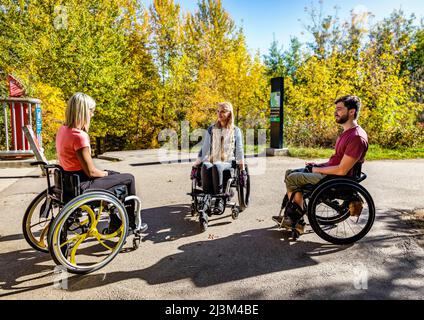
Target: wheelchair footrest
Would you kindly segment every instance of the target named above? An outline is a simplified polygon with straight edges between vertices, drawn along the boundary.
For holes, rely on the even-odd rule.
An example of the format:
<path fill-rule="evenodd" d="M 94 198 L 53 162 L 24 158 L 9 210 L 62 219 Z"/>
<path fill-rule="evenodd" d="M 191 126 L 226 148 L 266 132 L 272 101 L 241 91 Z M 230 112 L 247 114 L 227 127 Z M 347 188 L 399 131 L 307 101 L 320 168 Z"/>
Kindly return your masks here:
<path fill-rule="evenodd" d="M 220 194 L 212 195 L 213 198 L 229 198 L 230 196 L 231 195 L 226 193 L 222 193 Z"/>
<path fill-rule="evenodd" d="M 144 232 L 148 229 L 148 225 L 146 223 L 142 223 L 140 228 L 138 229 L 130 229 L 128 232 L 127 236 L 134 235 L 138 236 L 139 235 Z"/>
<path fill-rule="evenodd" d="M 202 190 L 194 189 L 192 192 L 186 194 L 190 196 L 195 196 L 204 195 L 204 192 Z"/>
<path fill-rule="evenodd" d="M 144 232 L 148 229 L 148 225 L 145 223 L 141 223 L 141 225 L 139 229 L 135 229 L 134 232 L 135 234 L 139 234 Z"/>

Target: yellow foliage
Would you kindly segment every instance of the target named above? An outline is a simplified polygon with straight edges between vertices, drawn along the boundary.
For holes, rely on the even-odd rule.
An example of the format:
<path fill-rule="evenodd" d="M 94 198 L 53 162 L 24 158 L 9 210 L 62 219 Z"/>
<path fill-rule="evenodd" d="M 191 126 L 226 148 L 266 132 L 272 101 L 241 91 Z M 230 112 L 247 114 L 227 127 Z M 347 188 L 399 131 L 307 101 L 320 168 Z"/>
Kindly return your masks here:
<path fill-rule="evenodd" d="M 65 117 L 66 103 L 63 99 L 63 94 L 60 89 L 52 87 L 46 84 L 36 83 L 34 87 L 36 97 L 42 101 L 42 133 L 43 143 L 45 146 L 54 144 L 56 134 L 58 129 L 64 121 Z"/>

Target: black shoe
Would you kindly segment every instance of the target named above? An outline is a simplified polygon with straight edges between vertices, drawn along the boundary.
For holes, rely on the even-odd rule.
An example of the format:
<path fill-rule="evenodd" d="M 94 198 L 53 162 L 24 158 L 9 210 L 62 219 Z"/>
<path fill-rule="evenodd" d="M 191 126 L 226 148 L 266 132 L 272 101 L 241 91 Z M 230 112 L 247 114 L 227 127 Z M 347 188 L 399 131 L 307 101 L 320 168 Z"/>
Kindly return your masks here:
<path fill-rule="evenodd" d="M 113 214 L 110 214 L 110 220 L 109 225 L 107 230 L 107 234 L 112 234 L 116 232 L 122 226 L 122 222 L 119 218 L 115 213 L 111 213 Z"/>
<path fill-rule="evenodd" d="M 220 215 L 219 214 L 223 213 L 224 209 L 223 200 L 221 199 L 217 199 L 215 203 L 215 205 L 213 209 L 213 213 L 216 214 Z"/>
<path fill-rule="evenodd" d="M 130 229 L 134 230 L 136 227 L 135 219 L 135 215 L 133 214 L 129 214 L 128 217 L 129 221 L 129 225 Z"/>

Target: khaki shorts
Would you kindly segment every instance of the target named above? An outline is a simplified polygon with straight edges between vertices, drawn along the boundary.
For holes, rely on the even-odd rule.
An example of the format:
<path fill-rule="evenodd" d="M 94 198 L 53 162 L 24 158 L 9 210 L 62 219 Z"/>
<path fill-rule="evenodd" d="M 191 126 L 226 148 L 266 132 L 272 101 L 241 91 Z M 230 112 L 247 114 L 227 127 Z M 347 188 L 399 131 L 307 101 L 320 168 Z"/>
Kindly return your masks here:
<path fill-rule="evenodd" d="M 286 171 L 284 181 L 286 185 L 287 192 L 292 192 L 298 189 L 307 184 L 316 184 L 326 176 L 322 174 L 318 173 L 309 173 L 305 172 L 305 168 L 301 168 L 297 169 L 290 169 Z"/>

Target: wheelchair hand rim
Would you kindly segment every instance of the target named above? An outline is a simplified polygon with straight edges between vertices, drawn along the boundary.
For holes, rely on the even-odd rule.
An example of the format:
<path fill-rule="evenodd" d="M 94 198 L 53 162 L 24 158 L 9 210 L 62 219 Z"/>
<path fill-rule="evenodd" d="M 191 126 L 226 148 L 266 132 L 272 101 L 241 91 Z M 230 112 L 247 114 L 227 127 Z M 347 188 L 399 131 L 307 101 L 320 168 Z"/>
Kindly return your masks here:
<path fill-rule="evenodd" d="M 107 193 L 100 191 L 81 195 L 71 201 L 67 204 L 56 218 L 49 232 L 49 248 L 55 262 L 65 267 L 70 273 L 88 273 L 99 269 L 105 266 L 114 259 L 121 249 L 128 233 L 128 218 L 125 209 L 120 201 L 115 197 Z M 64 256 L 61 247 L 61 241 L 60 237 L 65 223 L 71 214 L 77 209 L 92 201 L 105 201 L 113 204 L 118 210 L 122 219 L 123 219 L 122 224 L 123 228 L 121 232 L 119 240 L 108 257 L 97 263 L 87 266 L 83 266 L 70 262 L 67 257 Z M 86 238 L 85 238 L 80 242 L 82 243 Z"/>

